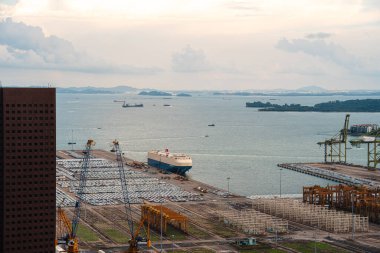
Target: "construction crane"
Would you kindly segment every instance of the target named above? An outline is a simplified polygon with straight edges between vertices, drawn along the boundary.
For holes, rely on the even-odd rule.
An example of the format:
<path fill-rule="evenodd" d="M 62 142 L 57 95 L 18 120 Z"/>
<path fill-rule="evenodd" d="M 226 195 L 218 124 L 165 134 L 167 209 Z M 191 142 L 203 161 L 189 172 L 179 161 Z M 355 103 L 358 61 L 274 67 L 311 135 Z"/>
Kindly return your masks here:
<path fill-rule="evenodd" d="M 82 197 L 86 186 L 87 178 L 87 173 L 89 169 L 90 165 L 91 154 L 92 148 L 96 143 L 92 140 L 88 140 L 83 152 L 83 156 L 80 174 L 79 182 L 79 186 L 76 194 L 77 198 L 75 205 L 74 213 L 72 221 L 70 222 L 62 208 L 59 205 L 58 210 L 58 217 L 60 222 L 63 223 L 66 229 L 67 233 L 63 238 L 65 242 L 67 250 L 67 253 L 79 253 L 79 250 L 77 234 L 81 211 Z"/>
<path fill-rule="evenodd" d="M 70 235 L 72 231 L 72 228 L 70 220 L 67 217 L 64 211 L 61 206 L 60 204 L 57 211 L 58 221 L 57 241 L 56 244 L 63 245 L 67 245 L 68 241 L 68 235 Z M 62 204 L 64 201 L 63 199 Z"/>
<path fill-rule="evenodd" d="M 113 143 L 114 147 L 113 148 L 116 154 L 116 159 L 118 164 L 119 174 L 121 182 L 122 195 L 124 203 L 127 219 L 129 231 L 131 238 L 129 241 L 129 247 L 127 252 L 132 253 L 139 252 L 139 242 L 143 240 L 139 236 L 140 230 L 144 227 L 144 223 L 147 219 L 142 216 L 138 226 L 135 230 L 134 226 L 132 214 L 132 210 L 128 191 L 126 178 L 124 168 L 123 155 L 118 141 L 114 139 Z M 146 236 L 147 247 L 151 247 L 149 224 L 148 225 L 146 233 L 147 237 Z"/>
<path fill-rule="evenodd" d="M 379 130 L 376 136 L 362 136 L 361 138 L 353 140 L 350 141 L 351 145 L 356 147 L 360 147 L 361 144 L 367 144 L 367 167 L 370 169 L 376 169 L 380 163 L 380 147 L 377 146 L 380 146 L 380 132 Z"/>
<path fill-rule="evenodd" d="M 64 197 L 59 205 L 58 203 L 57 212 L 57 223 L 56 240 L 55 244 L 57 245 L 57 244 L 61 245 L 62 244 L 66 244 L 66 236 L 71 230 L 71 224 L 67 218 L 62 208 L 62 204 L 64 203 L 65 199 Z"/>
<path fill-rule="evenodd" d="M 343 129 L 340 130 L 338 134 L 337 134 L 331 138 L 321 142 L 316 143 L 320 145 L 324 145 L 324 159 L 325 163 L 329 162 L 333 163 L 334 162 L 342 162 L 346 163 L 347 155 L 347 141 L 349 122 L 350 115 L 346 113 L 344 125 Z"/>

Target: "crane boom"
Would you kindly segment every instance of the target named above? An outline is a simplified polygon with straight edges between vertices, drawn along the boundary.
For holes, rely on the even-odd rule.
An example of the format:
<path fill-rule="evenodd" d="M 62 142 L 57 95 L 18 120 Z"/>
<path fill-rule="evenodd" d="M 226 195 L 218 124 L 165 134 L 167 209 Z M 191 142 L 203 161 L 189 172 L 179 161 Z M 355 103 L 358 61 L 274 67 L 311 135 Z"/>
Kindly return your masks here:
<path fill-rule="evenodd" d="M 81 210 L 80 211 L 82 201 L 83 201 L 82 197 L 86 186 L 87 176 L 90 165 L 91 154 L 91 150 L 95 143 L 93 140 L 88 140 L 84 152 L 83 150 L 84 155 L 82 161 L 79 181 L 79 185 L 77 193 L 77 199 L 75 205 L 74 214 L 70 225 L 70 222 L 61 208 L 58 209 L 59 218 L 64 224 L 68 233 L 66 237 L 67 251 L 69 253 L 79 253 L 79 249 L 77 236 L 77 232 L 80 218 Z"/>
<path fill-rule="evenodd" d="M 140 239 L 138 237 L 140 230 L 144 225 L 145 220 L 143 216 L 141 219 L 139 225 L 135 231 L 133 222 L 132 211 L 127 185 L 122 154 L 118 140 L 113 141 L 114 146 L 114 150 L 116 154 L 117 163 L 118 163 L 119 174 L 121 181 L 122 196 L 124 201 L 125 211 L 126 209 L 127 220 L 131 237 L 129 241 L 129 246 L 128 253 L 132 253 L 139 252 L 138 243 Z M 150 247 L 151 245 L 149 231 L 149 224 L 148 222 L 147 237 L 147 246 Z"/>
<path fill-rule="evenodd" d="M 72 226 L 71 237 L 75 238 L 76 236 L 79 222 L 81 210 L 80 209 L 82 201 L 82 197 L 87 181 L 87 173 L 90 166 L 90 162 L 92 147 L 96 143 L 92 140 L 88 140 L 84 152 L 81 169 L 79 183 L 78 191 L 77 192 L 77 198 L 75 206 L 74 214 L 72 222 Z"/>
<path fill-rule="evenodd" d="M 120 148 L 119 142 L 116 140 L 113 141 L 114 147 L 114 151 L 115 149 L 117 164 L 118 162 L 119 175 L 121 182 L 122 195 L 127 216 L 127 220 L 129 228 L 130 233 L 132 237 L 134 233 L 134 226 L 132 216 L 131 206 L 128 191 L 125 173 L 122 155 L 122 152 Z"/>

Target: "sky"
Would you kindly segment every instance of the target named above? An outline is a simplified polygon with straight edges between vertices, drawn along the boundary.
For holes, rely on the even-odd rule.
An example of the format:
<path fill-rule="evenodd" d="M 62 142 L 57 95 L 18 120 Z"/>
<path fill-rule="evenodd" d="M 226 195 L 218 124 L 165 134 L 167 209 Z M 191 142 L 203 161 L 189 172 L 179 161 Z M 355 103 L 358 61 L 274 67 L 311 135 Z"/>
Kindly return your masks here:
<path fill-rule="evenodd" d="M 0 0 L 0 80 L 3 85 L 52 85 L 57 87 L 90 86 L 108 87 L 126 85 L 138 88 L 151 88 L 169 90 L 249 90 L 294 89 L 306 86 L 318 86 L 329 90 L 380 89 L 380 0 L 258 0 L 243 1 L 220 0 L 28 0 Z"/>

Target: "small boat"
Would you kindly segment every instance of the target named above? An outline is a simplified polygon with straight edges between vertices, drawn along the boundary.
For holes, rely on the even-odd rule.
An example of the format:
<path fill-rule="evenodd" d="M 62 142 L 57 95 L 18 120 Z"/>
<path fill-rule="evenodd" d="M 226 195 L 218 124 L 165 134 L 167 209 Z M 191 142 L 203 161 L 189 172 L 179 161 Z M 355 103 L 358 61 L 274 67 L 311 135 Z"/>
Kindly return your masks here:
<path fill-rule="evenodd" d="M 216 124 L 210 124 L 207 126 L 212 127 L 216 126 L 214 125 Z"/>
<path fill-rule="evenodd" d="M 170 107 L 172 105 L 168 104 L 164 104 L 163 106 Z"/>
<path fill-rule="evenodd" d="M 122 102 L 122 103 L 126 101 L 123 100 L 114 100 L 112 101 L 116 103 L 117 102 Z"/>
<path fill-rule="evenodd" d="M 133 107 L 143 107 L 143 104 L 129 104 L 124 102 L 125 103 L 121 106 L 124 108 Z"/>

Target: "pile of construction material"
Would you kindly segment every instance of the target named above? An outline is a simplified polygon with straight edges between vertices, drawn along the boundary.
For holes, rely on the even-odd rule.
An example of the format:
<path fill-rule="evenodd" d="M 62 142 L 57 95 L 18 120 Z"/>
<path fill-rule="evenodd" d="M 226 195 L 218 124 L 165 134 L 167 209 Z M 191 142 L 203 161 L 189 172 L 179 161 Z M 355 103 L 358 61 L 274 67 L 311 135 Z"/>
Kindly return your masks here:
<path fill-rule="evenodd" d="M 278 217 L 299 223 L 316 227 L 319 229 L 334 233 L 348 233 L 352 231 L 361 232 L 368 232 L 369 228 L 369 224 L 368 217 L 364 217 L 341 211 L 331 210 L 325 207 L 321 206 L 308 204 L 298 200 L 286 199 L 257 199 L 252 201 L 252 207 L 256 210 Z"/>
<path fill-rule="evenodd" d="M 131 170 L 129 167 L 125 167 L 124 171 L 126 178 L 129 201 L 131 203 L 141 203 L 145 200 L 156 203 L 164 202 L 168 200 L 175 202 L 196 201 L 203 200 L 199 194 L 186 191 L 175 185 L 167 183 L 140 171 Z M 93 205 L 113 205 L 123 203 L 124 199 L 122 195 L 121 182 L 117 164 L 105 159 L 91 159 L 89 168 L 88 169 L 86 185 L 82 198 L 87 202 Z M 75 194 L 79 187 L 79 179 L 82 163 L 82 159 L 61 159 L 57 161 L 57 170 L 59 173 L 59 180 L 57 180 L 57 185 Z"/>
<path fill-rule="evenodd" d="M 252 210 L 244 210 L 242 211 L 234 209 L 230 209 L 223 211 L 216 211 L 215 213 L 219 221 L 225 224 L 241 231 L 247 234 L 256 235 L 264 235 L 268 233 L 284 233 L 288 232 L 288 221 L 274 217 L 258 211 Z"/>

